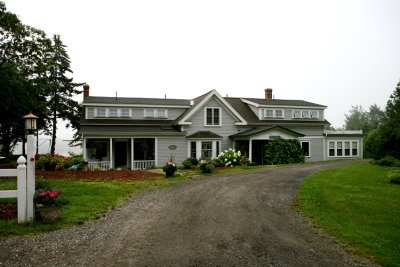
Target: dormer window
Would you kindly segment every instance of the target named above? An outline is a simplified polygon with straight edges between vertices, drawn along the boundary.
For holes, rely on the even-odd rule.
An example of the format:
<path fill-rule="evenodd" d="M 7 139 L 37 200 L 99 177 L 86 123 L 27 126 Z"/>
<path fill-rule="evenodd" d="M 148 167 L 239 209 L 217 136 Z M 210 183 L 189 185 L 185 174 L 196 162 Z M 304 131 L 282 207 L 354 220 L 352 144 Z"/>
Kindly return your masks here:
<path fill-rule="evenodd" d="M 220 112 L 220 108 L 218 107 L 216 108 L 205 108 L 205 125 L 208 126 L 221 126 Z"/>
<path fill-rule="evenodd" d="M 292 113 L 292 117 L 295 118 L 319 118 L 319 111 L 317 110 L 293 110 Z"/>
<path fill-rule="evenodd" d="M 119 117 L 131 117 L 131 109 L 129 108 L 101 108 L 99 107 L 95 109 L 95 117 L 110 117 L 114 118 Z"/>
<path fill-rule="evenodd" d="M 269 118 L 283 118 L 284 116 L 284 111 L 281 109 L 264 109 L 264 117 Z"/>
<path fill-rule="evenodd" d="M 96 111 L 96 116 L 99 117 L 106 117 L 106 109 L 104 108 L 97 108 Z"/>
<path fill-rule="evenodd" d="M 165 109 L 145 109 L 144 112 L 144 117 L 163 118 L 167 118 L 167 110 Z"/>
<path fill-rule="evenodd" d="M 118 117 L 118 109 L 116 108 L 110 108 L 109 111 L 109 117 Z"/>

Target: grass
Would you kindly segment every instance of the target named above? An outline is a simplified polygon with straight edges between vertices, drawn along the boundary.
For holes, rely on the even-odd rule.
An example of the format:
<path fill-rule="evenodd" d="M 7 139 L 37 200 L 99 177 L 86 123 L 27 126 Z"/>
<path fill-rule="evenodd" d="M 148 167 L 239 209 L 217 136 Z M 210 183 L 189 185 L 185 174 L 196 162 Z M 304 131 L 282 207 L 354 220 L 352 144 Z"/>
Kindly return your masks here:
<path fill-rule="evenodd" d="M 311 176 L 306 179 L 297 196 L 298 208 L 311 218 L 315 224 L 325 230 L 350 250 L 368 257 L 377 262 L 386 266 L 400 266 L 400 185 L 390 184 L 389 174 L 394 168 L 376 166 L 364 161 L 352 165 L 324 171 Z"/>
<path fill-rule="evenodd" d="M 161 177 L 153 180 L 135 181 L 90 181 L 64 180 L 55 180 L 51 181 L 52 188 L 63 190 L 63 195 L 70 200 L 71 204 L 63 206 L 61 219 L 53 222 L 42 222 L 38 221 L 24 224 L 18 224 L 16 220 L 8 221 L 0 220 L 0 236 L 21 235 L 27 235 L 40 233 L 59 229 L 75 225 L 81 224 L 88 220 L 97 219 L 104 215 L 107 211 L 116 207 L 121 204 L 130 196 L 139 192 L 158 189 L 167 187 L 171 184 L 188 179 L 184 177 L 175 177 L 172 179 L 167 179 Z M 0 182 L 0 190 L 5 190 L 16 189 L 16 184 L 15 180 L 2 179 Z M 17 199 L 0 199 L 0 203 L 15 203 Z"/>

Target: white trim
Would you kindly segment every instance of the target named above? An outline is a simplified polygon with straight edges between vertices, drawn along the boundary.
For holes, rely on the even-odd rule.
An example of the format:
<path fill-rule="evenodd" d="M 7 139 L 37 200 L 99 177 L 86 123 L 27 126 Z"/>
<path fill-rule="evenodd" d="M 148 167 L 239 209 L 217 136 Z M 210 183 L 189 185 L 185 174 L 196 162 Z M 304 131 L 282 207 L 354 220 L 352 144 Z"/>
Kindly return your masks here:
<path fill-rule="evenodd" d="M 155 164 L 158 165 L 158 139 L 156 136 L 154 139 L 155 144 L 154 147 L 155 152 L 154 150 L 154 156 Z"/>
<path fill-rule="evenodd" d="M 222 126 L 222 120 L 221 107 L 204 107 L 204 126 L 207 127 L 215 127 Z M 207 109 L 212 109 L 212 124 L 208 125 L 207 122 Z M 219 110 L 219 124 L 213 124 L 214 122 L 214 110 L 217 109 Z"/>
<path fill-rule="evenodd" d="M 356 158 L 361 157 L 362 152 L 360 144 L 361 143 L 360 140 L 350 140 L 352 139 L 341 140 L 335 139 L 329 140 L 330 139 L 326 140 L 327 150 L 327 158 Z M 338 151 L 337 142 L 342 143 L 342 149 L 341 147 L 342 153 L 342 155 L 337 156 L 337 149 Z M 334 143 L 334 154 L 333 156 L 329 155 L 330 150 L 329 143 L 332 142 Z M 345 143 L 348 142 L 349 142 L 350 148 L 349 146 L 350 154 L 351 155 L 345 155 Z M 357 154 L 355 155 L 353 155 L 353 142 L 356 142 L 357 144 Z"/>
<path fill-rule="evenodd" d="M 263 119 L 269 118 L 280 119 L 284 119 L 285 117 L 285 110 L 283 109 L 264 108 L 259 110 L 262 110 Z M 277 110 L 282 111 L 282 116 L 278 116 L 276 115 L 276 111 L 279 111 Z M 267 111 L 272 111 L 272 116 L 267 116 Z"/>
<path fill-rule="evenodd" d="M 247 125 L 247 121 L 226 101 L 215 89 L 211 91 L 210 91 L 206 97 L 201 101 L 196 106 L 178 122 L 178 124 L 189 125 L 192 123 L 186 121 L 191 117 L 211 99 L 211 97 L 215 95 L 229 110 L 235 116 L 240 120 L 240 122 L 236 122 L 235 125 Z"/>
<path fill-rule="evenodd" d="M 253 106 L 258 108 L 259 106 L 260 108 L 260 105 L 254 102 L 241 98 L 240 100 L 245 103 Z"/>
<path fill-rule="evenodd" d="M 168 110 L 166 109 L 162 109 L 152 108 L 150 109 L 144 109 L 143 112 L 143 117 L 146 118 L 168 118 Z M 160 116 L 158 115 L 159 111 L 163 111 L 165 115 L 166 116 Z M 145 113 L 152 111 L 153 113 L 153 115 L 148 115 Z"/>

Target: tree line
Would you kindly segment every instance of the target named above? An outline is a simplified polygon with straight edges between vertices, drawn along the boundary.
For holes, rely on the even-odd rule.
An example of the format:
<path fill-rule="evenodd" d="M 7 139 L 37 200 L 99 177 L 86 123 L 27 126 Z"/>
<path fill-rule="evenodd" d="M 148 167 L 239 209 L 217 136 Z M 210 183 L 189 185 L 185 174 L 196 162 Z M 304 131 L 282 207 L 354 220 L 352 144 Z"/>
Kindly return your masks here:
<path fill-rule="evenodd" d="M 349 114 L 345 114 L 345 119 L 344 130 L 362 130 L 365 135 L 364 142 L 364 157 L 378 159 L 380 159 L 386 156 L 391 156 L 400 160 L 400 81 L 399 81 L 394 91 L 389 98 L 385 110 L 380 109 L 376 104 L 369 107 L 369 110 L 365 110 L 360 106 L 353 106 L 349 112 Z"/>
<path fill-rule="evenodd" d="M 50 39 L 44 31 L 23 24 L 16 15 L 8 11 L 4 2 L 0 1 L 0 149 L 0 156 L 10 156 L 17 142 L 25 142 L 25 133 L 23 116 L 30 112 L 38 116 L 38 130 L 52 137 L 50 153 L 54 155 L 57 131 L 57 119 L 62 119 L 68 121 L 67 127 L 79 129 L 81 106 L 71 98 L 81 92 L 76 88 L 84 84 L 73 82 L 70 60 L 64 45 L 59 35 L 54 35 Z"/>

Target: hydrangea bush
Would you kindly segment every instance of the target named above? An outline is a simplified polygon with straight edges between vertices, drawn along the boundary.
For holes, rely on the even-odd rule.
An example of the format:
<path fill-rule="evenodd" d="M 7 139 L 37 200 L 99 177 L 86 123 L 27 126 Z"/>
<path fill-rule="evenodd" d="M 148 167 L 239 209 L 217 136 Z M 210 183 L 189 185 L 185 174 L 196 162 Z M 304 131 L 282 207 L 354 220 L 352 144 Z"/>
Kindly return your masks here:
<path fill-rule="evenodd" d="M 244 157 L 239 150 L 237 152 L 233 149 L 229 148 L 229 149 L 222 152 L 217 156 L 217 160 L 219 164 L 220 165 L 229 167 L 236 166 L 240 165 L 244 158 Z"/>

